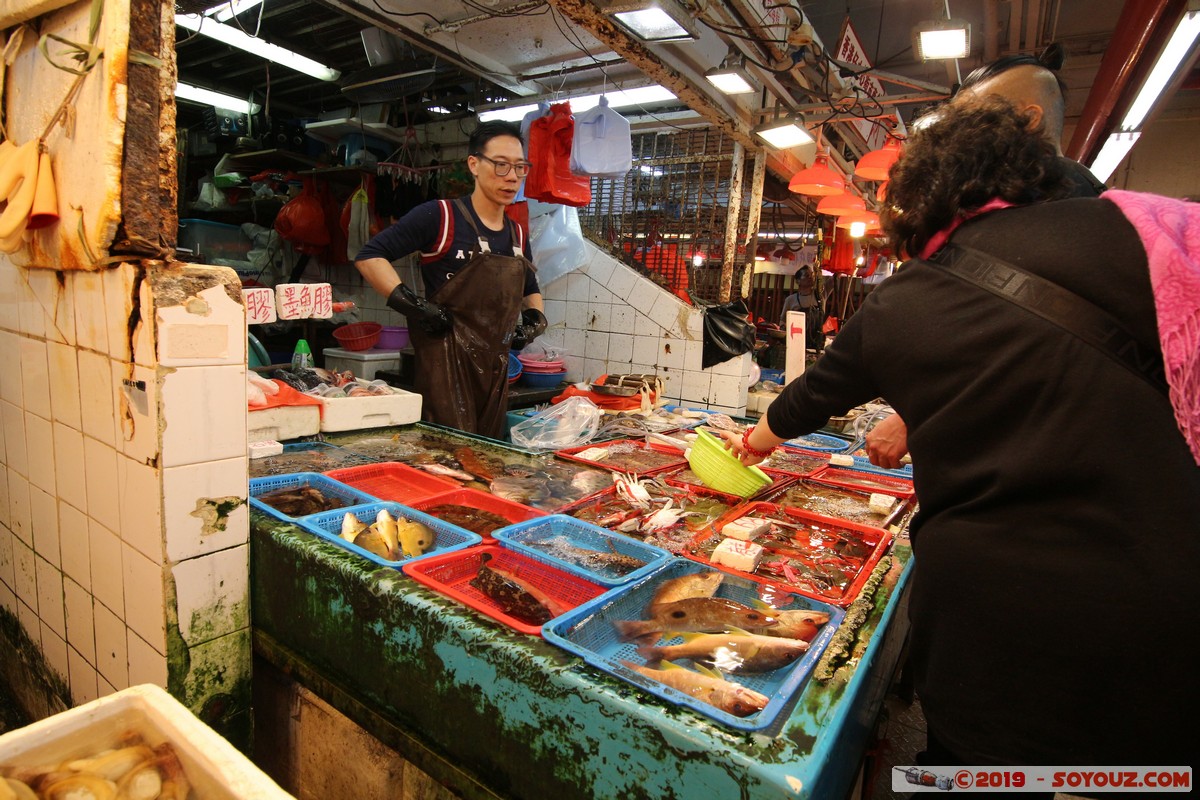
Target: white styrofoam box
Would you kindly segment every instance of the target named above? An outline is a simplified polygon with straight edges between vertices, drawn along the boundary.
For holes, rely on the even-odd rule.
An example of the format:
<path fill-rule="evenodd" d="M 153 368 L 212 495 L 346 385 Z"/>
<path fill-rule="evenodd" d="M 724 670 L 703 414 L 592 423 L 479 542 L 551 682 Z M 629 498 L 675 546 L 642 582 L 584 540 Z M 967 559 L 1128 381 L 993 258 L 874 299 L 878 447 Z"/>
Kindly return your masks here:
<path fill-rule="evenodd" d="M 283 441 L 317 434 L 321 429 L 321 411 L 318 405 L 306 405 L 304 406 L 281 406 L 258 410 L 250 410 L 247 415 L 247 441 Z"/>
<path fill-rule="evenodd" d="M 292 798 L 226 740 L 198 719 L 184 706 L 160 687 L 149 683 L 126 689 L 52 716 L 0 736 L 0 764 L 32 767 L 88 757 L 104 749 L 120 746 L 123 734 L 133 731 L 152 747 L 169 742 L 182 765 L 195 796 L 223 800 L 285 800 Z"/>
<path fill-rule="evenodd" d="M 263 458 L 282 454 L 283 450 L 283 444 L 277 441 L 272 440 L 270 441 L 253 441 L 248 444 L 248 455 L 250 459 Z"/>
<path fill-rule="evenodd" d="M 415 422 L 421 418 L 422 398 L 420 394 L 395 389 L 392 395 L 334 398 L 321 398 L 325 406 L 319 428 L 323 432 L 331 432 L 407 424 Z"/>
<path fill-rule="evenodd" d="M 322 351 L 325 359 L 325 369 L 338 372 L 349 370 L 357 377 L 370 381 L 374 379 L 377 371 L 399 371 L 400 367 L 401 351 L 372 349 L 360 351 L 352 351 L 341 348 L 326 348 Z"/>

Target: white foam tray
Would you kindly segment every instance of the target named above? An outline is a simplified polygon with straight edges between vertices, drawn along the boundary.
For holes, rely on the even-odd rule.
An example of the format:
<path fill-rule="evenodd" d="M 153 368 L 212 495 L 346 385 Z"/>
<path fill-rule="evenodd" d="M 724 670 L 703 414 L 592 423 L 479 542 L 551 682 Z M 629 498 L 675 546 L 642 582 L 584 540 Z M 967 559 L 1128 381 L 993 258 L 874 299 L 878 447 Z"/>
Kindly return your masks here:
<path fill-rule="evenodd" d="M 123 735 L 132 731 L 153 747 L 168 741 L 178 756 L 192 786 L 193 796 L 215 800 L 295 800 L 226 740 L 198 719 L 184 706 L 160 687 L 147 684 L 132 687 L 63 712 L 0 736 L 0 767 L 33 767 L 86 757 L 101 750 L 118 746 Z"/>
<path fill-rule="evenodd" d="M 325 408 L 320 421 L 320 432 L 332 432 L 408 424 L 421 420 L 422 395 L 397 389 L 395 394 L 383 396 L 333 398 L 321 398 Z"/>
<path fill-rule="evenodd" d="M 248 441 L 283 441 L 317 434 L 321 429 L 321 408 L 315 404 L 305 406 L 281 406 L 258 410 L 250 409 L 247 416 Z"/>

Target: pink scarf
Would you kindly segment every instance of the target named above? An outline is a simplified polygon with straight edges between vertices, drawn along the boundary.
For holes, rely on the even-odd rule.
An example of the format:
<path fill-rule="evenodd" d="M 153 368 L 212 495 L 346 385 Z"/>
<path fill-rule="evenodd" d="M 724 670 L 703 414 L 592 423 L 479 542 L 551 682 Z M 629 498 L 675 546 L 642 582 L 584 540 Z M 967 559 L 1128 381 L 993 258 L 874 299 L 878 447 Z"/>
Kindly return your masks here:
<path fill-rule="evenodd" d="M 1171 401 L 1177 423 L 1196 461 L 1200 466 L 1200 204 L 1149 194 L 1110 189 L 1102 197 L 1115 203 L 1136 229 L 1146 252 L 1155 304 L 1159 337 Z"/>

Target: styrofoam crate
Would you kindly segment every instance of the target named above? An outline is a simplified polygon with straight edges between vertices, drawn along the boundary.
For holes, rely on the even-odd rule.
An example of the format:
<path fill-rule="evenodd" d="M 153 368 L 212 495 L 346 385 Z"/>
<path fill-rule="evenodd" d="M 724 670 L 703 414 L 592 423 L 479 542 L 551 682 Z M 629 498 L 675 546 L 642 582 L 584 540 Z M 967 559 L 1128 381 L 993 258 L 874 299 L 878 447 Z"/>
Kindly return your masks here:
<path fill-rule="evenodd" d="M 184 706 L 160 687 L 148 684 L 128 688 L 36 722 L 0 736 L 0 764 L 9 767 L 34 767 L 92 756 L 102 750 L 119 746 L 125 734 L 134 733 L 152 747 L 168 742 L 180 760 L 194 796 L 219 800 L 284 800 L 292 798 L 227 741 L 197 718 Z"/>
<path fill-rule="evenodd" d="M 247 441 L 260 441 L 269 440 L 282 441 L 318 434 L 321 429 L 321 414 L 320 407 L 316 405 L 280 406 L 259 410 L 250 410 L 247 415 Z"/>
<path fill-rule="evenodd" d="M 320 431 L 332 432 L 409 424 L 421 419 L 422 395 L 394 388 L 394 394 L 388 395 L 335 398 L 321 398 L 325 408 L 320 420 Z"/>
<path fill-rule="evenodd" d="M 350 371 L 357 377 L 367 380 L 374 380 L 377 371 L 391 371 L 396 372 L 400 371 L 401 352 L 397 350 L 370 349 L 361 351 L 353 351 L 342 348 L 324 348 L 322 352 L 326 369 L 337 372 Z"/>

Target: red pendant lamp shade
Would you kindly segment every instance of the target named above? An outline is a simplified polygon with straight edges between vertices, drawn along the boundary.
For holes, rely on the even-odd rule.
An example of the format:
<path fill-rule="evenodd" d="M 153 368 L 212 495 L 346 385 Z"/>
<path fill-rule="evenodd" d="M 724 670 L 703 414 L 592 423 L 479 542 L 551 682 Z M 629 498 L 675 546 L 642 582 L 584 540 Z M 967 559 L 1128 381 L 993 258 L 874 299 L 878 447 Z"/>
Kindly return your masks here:
<path fill-rule="evenodd" d="M 796 173 L 789 183 L 789 189 L 793 192 L 806 195 L 817 196 L 839 195 L 845 192 L 845 180 L 828 166 L 828 154 L 819 151 L 814 161 L 813 165 Z"/>
<path fill-rule="evenodd" d="M 867 153 L 858 161 L 854 171 L 855 176 L 870 180 L 886 181 L 891 167 L 899 158 L 902 152 L 901 140 L 889 136 L 882 148 Z"/>
<path fill-rule="evenodd" d="M 822 198 L 816 208 L 816 213 L 838 217 L 856 211 L 865 211 L 865 204 L 862 199 L 849 193 L 838 195 L 829 195 Z"/>

